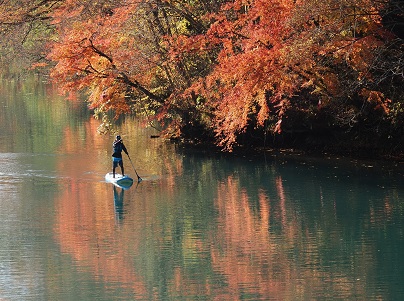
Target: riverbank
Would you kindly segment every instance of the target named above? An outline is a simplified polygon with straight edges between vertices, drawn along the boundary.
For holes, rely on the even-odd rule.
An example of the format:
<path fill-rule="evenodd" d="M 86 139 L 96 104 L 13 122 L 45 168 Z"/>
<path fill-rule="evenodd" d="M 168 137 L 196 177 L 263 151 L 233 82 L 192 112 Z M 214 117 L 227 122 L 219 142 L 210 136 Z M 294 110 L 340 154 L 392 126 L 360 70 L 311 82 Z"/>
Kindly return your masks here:
<path fill-rule="evenodd" d="M 318 129 L 310 131 L 295 131 L 283 132 L 279 134 L 269 135 L 259 131 L 251 131 L 240 135 L 237 143 L 232 150 L 233 153 L 241 153 L 250 155 L 264 152 L 268 153 L 279 152 L 293 154 L 302 154 L 318 156 L 341 156 L 364 160 L 374 160 L 395 161 L 400 162 L 404 161 L 404 137 L 398 129 L 392 134 L 392 129 L 380 127 L 378 128 L 373 127 L 365 129 L 362 127 L 350 130 L 338 128 L 332 130 Z M 184 139 L 180 139 L 181 143 L 194 147 L 201 147 L 221 151 L 220 147 L 216 146 L 213 137 L 208 133 L 204 133 L 203 137 L 198 137 L 202 131 L 189 131 L 186 135 Z"/>
<path fill-rule="evenodd" d="M 210 141 L 201 141 L 194 139 L 173 139 L 172 141 L 185 148 L 194 149 L 198 149 L 204 152 L 208 152 L 226 154 L 230 156 L 238 156 L 247 158 L 251 158 L 263 156 L 267 156 L 281 158 L 300 158 L 305 157 L 330 159 L 334 158 L 338 159 L 343 158 L 347 160 L 357 161 L 361 161 L 368 165 L 376 163 L 397 166 L 404 165 L 404 153 L 399 147 L 390 147 L 385 144 L 384 147 L 374 147 L 347 143 L 343 144 L 307 143 L 274 143 L 270 145 L 246 144 L 237 146 L 230 152 L 224 152 L 220 147 L 216 146 Z"/>

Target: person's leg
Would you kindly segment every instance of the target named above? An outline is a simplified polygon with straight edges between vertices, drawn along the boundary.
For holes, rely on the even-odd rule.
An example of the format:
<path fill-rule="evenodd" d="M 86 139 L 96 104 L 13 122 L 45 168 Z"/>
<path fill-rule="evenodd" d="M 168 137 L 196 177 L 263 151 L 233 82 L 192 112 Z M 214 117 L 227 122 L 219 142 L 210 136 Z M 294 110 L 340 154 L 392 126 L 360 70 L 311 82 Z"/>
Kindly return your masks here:
<path fill-rule="evenodd" d="M 120 168 L 121 166 L 122 176 L 124 176 L 124 171 L 123 160 L 120 160 L 119 162 Z"/>
<path fill-rule="evenodd" d="M 114 159 L 113 161 L 113 171 L 112 169 L 113 174 L 113 178 L 115 178 L 115 170 L 117 166 L 117 163 Z"/>

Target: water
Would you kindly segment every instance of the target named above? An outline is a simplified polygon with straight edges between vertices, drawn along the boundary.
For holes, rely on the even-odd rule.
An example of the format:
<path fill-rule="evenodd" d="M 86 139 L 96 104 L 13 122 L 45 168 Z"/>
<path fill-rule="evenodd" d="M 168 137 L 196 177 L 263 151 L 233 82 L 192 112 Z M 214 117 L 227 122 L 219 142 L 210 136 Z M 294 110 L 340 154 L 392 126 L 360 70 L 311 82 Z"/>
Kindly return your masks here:
<path fill-rule="evenodd" d="M 404 296 L 402 283 L 404 279 L 403 180 L 402 166 L 333 158 L 320 159 L 269 154 L 255 157 L 227 156 L 179 148 L 161 139 L 150 139 L 156 132 L 152 129 L 141 129 L 135 120 L 125 120 L 119 128 L 136 169 L 143 181 L 124 191 L 104 181 L 104 176 L 111 168 L 110 156 L 113 137 L 97 135 L 98 121 L 91 118 L 83 103 L 70 103 L 59 97 L 53 88 L 34 79 L 21 82 L 3 82 L 0 91 L 0 253 L 0 300 L 402 300 Z M 126 171 L 136 178 L 130 162 L 124 158 Z"/>

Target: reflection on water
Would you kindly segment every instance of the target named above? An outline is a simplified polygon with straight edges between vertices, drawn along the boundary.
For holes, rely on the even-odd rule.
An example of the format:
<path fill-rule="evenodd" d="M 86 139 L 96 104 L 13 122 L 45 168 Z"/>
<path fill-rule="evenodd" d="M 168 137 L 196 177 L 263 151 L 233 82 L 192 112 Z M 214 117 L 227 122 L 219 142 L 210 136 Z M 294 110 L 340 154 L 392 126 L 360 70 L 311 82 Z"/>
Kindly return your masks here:
<path fill-rule="evenodd" d="M 186 298 L 190 299 L 257 300 L 274 300 L 330 298 L 354 299 L 360 296 L 364 299 L 389 299 L 392 293 L 401 294 L 404 290 L 394 287 L 394 279 L 402 276 L 401 272 L 385 267 L 387 254 L 396 253 L 395 264 L 403 263 L 396 251 L 403 251 L 402 212 L 400 204 L 401 189 L 395 186 L 372 186 L 373 176 L 362 173 L 369 181 L 357 178 L 355 170 L 336 172 L 334 168 L 330 169 L 316 166 L 299 166 L 299 162 L 240 162 L 236 165 L 233 159 L 201 157 L 187 154 L 178 158 L 170 168 L 176 172 L 166 173 L 158 181 L 144 181 L 136 188 L 123 192 L 111 185 L 108 190 L 114 192 L 114 208 L 108 208 L 112 204 L 107 197 L 100 210 L 90 209 L 79 219 L 68 218 L 63 224 L 76 223 L 68 228 L 74 229 L 87 223 L 91 233 L 72 241 L 66 240 L 68 233 L 60 234 L 61 245 L 72 245 L 68 252 L 80 259 L 78 265 L 91 268 L 95 278 L 105 279 L 113 287 L 123 287 L 132 298 L 142 300 L 154 299 L 159 300 Z M 70 198 L 66 198 L 70 210 L 75 213 L 84 205 L 79 203 L 73 209 Z M 83 241 L 88 242 L 82 249 L 76 247 Z M 380 277 L 381 265 L 386 272 Z M 112 221 L 113 212 L 119 224 Z M 126 277 L 118 277 L 118 269 Z M 98 238 L 96 244 L 89 236 Z M 62 217 L 67 215 L 59 210 Z"/>
<path fill-rule="evenodd" d="M 114 198 L 114 203 L 115 213 L 117 221 L 121 221 L 123 220 L 124 204 L 124 194 L 125 190 L 121 188 L 117 188 L 116 186 L 113 186 Z M 117 191 L 120 190 L 119 192 Z"/>
<path fill-rule="evenodd" d="M 54 110 L 66 107 L 66 115 L 58 114 L 50 108 L 44 110 L 48 120 L 61 121 L 57 127 L 44 127 L 43 121 L 35 121 L 35 98 L 21 98 L 21 89 L 15 91 L 18 113 L 11 107 L 12 99 L 7 100 L 7 107 L 17 115 L 28 116 L 36 131 L 22 130 L 15 122 L 3 127 L 4 122 L 13 122 L 7 112 L 0 113 L 1 139 L 14 142 L 0 147 L 0 217 L 2 221 L 0 236 L 0 300 L 332 300 L 400 300 L 404 295 L 401 281 L 404 275 L 402 254 L 404 249 L 403 175 L 400 168 L 396 169 L 338 159 L 318 160 L 311 158 L 274 157 L 247 159 L 178 149 L 162 140 L 149 138 L 153 131 L 140 128 L 136 121 L 126 120 L 120 126 L 120 131 L 142 181 L 126 191 L 104 181 L 104 176 L 110 169 L 110 146 L 114 137 L 96 135 L 98 121 L 76 111 L 61 100 L 55 104 Z M 124 159 L 125 168 L 136 178 L 129 161 Z M 21 105 L 29 100 L 34 101 L 29 107 Z"/>

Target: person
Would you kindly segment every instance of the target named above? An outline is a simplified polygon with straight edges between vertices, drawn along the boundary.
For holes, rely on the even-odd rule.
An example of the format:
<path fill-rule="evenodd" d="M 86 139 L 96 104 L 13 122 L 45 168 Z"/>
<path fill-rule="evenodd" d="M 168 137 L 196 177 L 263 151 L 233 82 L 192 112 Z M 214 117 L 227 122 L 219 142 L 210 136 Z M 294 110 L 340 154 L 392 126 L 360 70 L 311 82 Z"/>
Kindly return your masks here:
<path fill-rule="evenodd" d="M 125 146 L 122 140 L 120 135 L 117 135 L 115 140 L 113 143 L 113 152 L 112 156 L 113 164 L 113 176 L 115 179 L 115 170 L 118 165 L 121 167 L 122 176 L 124 176 L 124 169 L 122 157 L 122 151 L 124 151 L 129 157 L 129 155 Z"/>

